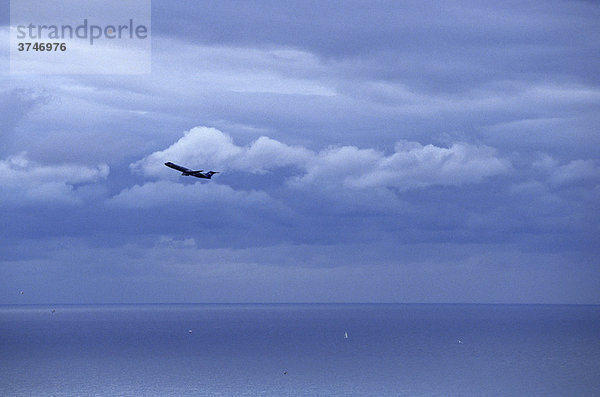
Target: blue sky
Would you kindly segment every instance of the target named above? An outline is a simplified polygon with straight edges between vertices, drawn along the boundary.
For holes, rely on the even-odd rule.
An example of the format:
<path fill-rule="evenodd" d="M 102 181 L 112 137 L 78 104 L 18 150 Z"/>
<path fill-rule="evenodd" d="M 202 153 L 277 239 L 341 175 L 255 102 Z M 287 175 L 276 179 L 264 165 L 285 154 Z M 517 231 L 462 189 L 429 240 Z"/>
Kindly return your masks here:
<path fill-rule="evenodd" d="M 600 7 L 597 2 L 575 1 L 522 2 L 276 1 L 167 2 L 152 1 L 152 73 L 148 75 L 38 75 L 9 73 L 8 3 L 0 8 L 0 214 L 0 303 L 202 302 L 422 302 L 527 303 L 600 303 L 600 74 Z M 164 161 L 223 172 L 210 181 L 193 180 L 163 166 Z"/>

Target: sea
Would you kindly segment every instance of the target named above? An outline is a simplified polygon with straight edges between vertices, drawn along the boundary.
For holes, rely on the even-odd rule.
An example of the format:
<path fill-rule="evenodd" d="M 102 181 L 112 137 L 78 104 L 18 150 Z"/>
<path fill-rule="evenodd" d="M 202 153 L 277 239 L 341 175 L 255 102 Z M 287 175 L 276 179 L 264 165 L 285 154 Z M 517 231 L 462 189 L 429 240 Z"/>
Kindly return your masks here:
<path fill-rule="evenodd" d="M 0 306 L 0 396 L 600 396 L 600 306 L 572 305 L 303 304 L 128 304 L 124 305 L 30 305 Z"/>

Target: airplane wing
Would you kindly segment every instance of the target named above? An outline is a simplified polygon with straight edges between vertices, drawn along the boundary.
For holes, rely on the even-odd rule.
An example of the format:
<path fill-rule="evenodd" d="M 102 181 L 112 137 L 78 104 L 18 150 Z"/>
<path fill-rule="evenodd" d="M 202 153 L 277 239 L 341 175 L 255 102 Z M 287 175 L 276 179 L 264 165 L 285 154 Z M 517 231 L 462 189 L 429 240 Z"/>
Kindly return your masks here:
<path fill-rule="evenodd" d="M 200 172 L 203 170 L 195 171 L 182 166 L 175 164 L 171 162 L 167 162 L 163 164 L 167 165 L 166 166 L 176 170 L 180 171 L 184 173 L 188 173 L 192 174 L 195 172 Z"/>

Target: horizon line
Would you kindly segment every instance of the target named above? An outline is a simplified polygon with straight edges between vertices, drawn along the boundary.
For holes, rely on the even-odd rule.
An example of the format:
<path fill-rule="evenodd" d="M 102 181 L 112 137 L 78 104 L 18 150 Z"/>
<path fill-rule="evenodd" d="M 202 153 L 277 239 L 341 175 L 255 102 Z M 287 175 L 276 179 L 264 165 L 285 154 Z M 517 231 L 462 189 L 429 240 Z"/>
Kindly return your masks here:
<path fill-rule="evenodd" d="M 7 306 L 110 306 L 145 305 L 149 306 L 154 305 L 242 305 L 443 305 L 452 306 L 469 305 L 492 306 L 514 306 L 518 305 L 525 306 L 600 306 L 600 303 L 545 303 L 511 302 L 260 302 L 255 302 L 105 302 L 83 303 L 0 303 L 0 307 Z"/>

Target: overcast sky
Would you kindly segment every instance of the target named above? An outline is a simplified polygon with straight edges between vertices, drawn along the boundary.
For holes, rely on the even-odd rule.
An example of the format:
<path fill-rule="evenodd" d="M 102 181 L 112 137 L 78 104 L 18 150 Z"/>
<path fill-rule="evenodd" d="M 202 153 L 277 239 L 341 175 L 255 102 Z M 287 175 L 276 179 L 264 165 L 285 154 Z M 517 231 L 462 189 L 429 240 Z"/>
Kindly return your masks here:
<path fill-rule="evenodd" d="M 600 303 L 600 4 L 592 1 L 447 1 L 261 1 L 175 2 L 152 0 L 152 73 L 147 75 L 43 75 L 9 74 L 9 4 L 0 7 L 0 279 L 0 303 L 219 302 L 456 302 L 479 303 Z M 222 171 L 209 182 L 185 176 L 162 165 L 167 160 L 196 169 Z"/>

